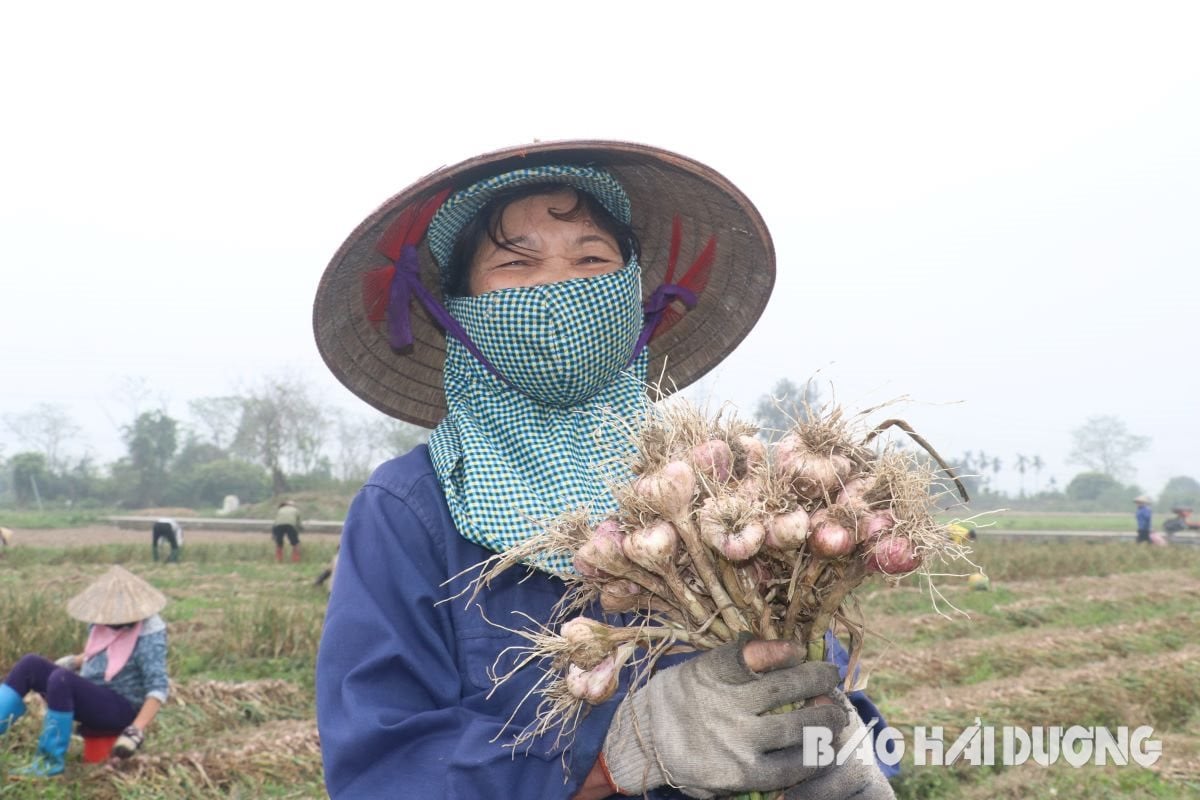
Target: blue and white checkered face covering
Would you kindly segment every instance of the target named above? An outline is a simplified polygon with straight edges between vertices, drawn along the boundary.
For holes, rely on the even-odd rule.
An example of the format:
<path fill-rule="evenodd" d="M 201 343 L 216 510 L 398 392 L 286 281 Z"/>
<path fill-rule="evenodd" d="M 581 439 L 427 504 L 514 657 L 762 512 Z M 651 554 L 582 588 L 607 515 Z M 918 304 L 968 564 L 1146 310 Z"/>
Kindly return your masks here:
<path fill-rule="evenodd" d="M 603 478 L 617 476 L 619 461 L 630 445 L 607 417 L 632 418 L 644 412 L 646 352 L 628 365 L 642 325 L 640 265 L 634 260 L 615 273 L 536 286 L 499 290 L 475 297 L 449 298 L 447 306 L 488 360 L 502 373 L 511 386 L 490 373 L 456 340 L 448 339 L 444 383 L 449 413 L 430 438 L 431 456 L 455 523 L 464 537 L 500 553 L 541 531 L 541 524 L 567 511 L 587 506 L 598 519 L 616 509 Z M 562 558 L 532 564 L 547 571 L 570 571 L 569 560 Z"/>

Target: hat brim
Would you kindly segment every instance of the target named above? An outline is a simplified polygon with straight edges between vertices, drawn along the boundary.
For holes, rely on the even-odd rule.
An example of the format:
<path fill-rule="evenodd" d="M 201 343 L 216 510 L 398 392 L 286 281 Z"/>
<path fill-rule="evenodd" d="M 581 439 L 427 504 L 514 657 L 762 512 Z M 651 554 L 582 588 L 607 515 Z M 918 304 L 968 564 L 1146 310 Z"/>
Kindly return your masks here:
<path fill-rule="evenodd" d="M 355 394 L 385 414 L 431 429 L 446 415 L 442 379 L 446 340 L 431 316 L 415 305 L 410 314 L 414 345 L 409 353 L 394 352 L 382 324 L 369 320 L 361 286 L 365 275 L 390 263 L 376 248 L 388 227 L 401 213 L 449 188 L 455 191 L 492 175 L 543 164 L 578 164 L 602 167 L 616 176 L 630 197 L 633 227 L 642 246 L 643 292 L 647 297 L 666 277 L 674 217 L 680 217 L 682 235 L 674 280 L 679 280 L 713 236 L 716 256 L 696 306 L 650 342 L 650 376 L 665 394 L 695 382 L 730 354 L 760 318 L 775 282 L 775 254 L 770 234 L 760 214 L 740 190 L 713 169 L 681 155 L 641 144 L 609 141 L 542 142 L 489 153 L 431 173 L 387 201 L 352 232 L 323 273 L 314 301 L 313 322 L 318 351 L 334 375 Z M 439 271 L 426 243 L 418 248 L 423 284 L 438 295 Z"/>
<path fill-rule="evenodd" d="M 119 566 L 114 566 L 67 602 L 67 613 L 75 619 L 91 624 L 118 625 L 133 623 L 150 617 L 162 610 L 168 603 L 167 597 L 144 580 Z"/>

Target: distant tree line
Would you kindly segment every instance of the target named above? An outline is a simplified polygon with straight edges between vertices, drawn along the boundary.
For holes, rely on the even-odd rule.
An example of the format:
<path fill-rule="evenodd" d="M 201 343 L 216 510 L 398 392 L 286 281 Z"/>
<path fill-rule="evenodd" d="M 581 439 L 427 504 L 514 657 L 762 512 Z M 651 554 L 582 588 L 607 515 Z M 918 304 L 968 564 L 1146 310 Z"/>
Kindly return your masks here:
<path fill-rule="evenodd" d="M 1072 446 L 1068 462 L 1084 468 L 1061 487 L 1053 476 L 1042 480 L 1047 464 L 1040 454 L 1016 453 L 1010 458 L 982 450 L 969 450 L 949 460 L 949 466 L 966 487 L 975 507 L 983 509 L 999 508 L 1052 511 L 1130 511 L 1133 497 L 1149 492 L 1136 484 L 1126 482 L 1134 472 L 1135 457 L 1149 447 L 1150 438 L 1131 433 L 1120 419 L 1112 416 L 1091 417 L 1070 433 Z M 761 426 L 766 438 L 775 439 L 797 420 L 804 419 L 809 412 L 820 410 L 822 403 L 820 393 L 811 382 L 802 385 L 784 378 L 758 400 L 754 421 Z M 1165 511 L 1176 506 L 1188 506 L 1200 509 L 1200 483 L 1190 476 L 1178 476 L 1170 479 L 1155 498 L 1155 506 Z M 996 478 L 1006 468 L 1018 473 L 1018 492 L 1014 495 L 995 488 Z"/>
<path fill-rule="evenodd" d="M 62 408 L 46 403 L 25 413 L 4 415 L 3 422 L 24 448 L 9 456 L 0 453 L 0 504 L 28 507 L 49 503 L 102 507 L 146 508 L 158 506 L 219 507 L 225 495 L 237 495 L 243 503 L 256 503 L 287 492 L 319 490 L 353 493 L 379 461 L 406 451 L 428 438 L 428 431 L 382 415 L 358 418 L 318 401 L 302 379 L 276 375 L 243 392 L 190 400 L 186 419 L 173 417 L 163 408 L 140 410 L 136 402 L 130 420 L 119 428 L 126 453 L 110 464 L 98 464 L 91 456 L 67 456 L 68 446 L 77 441 L 80 429 Z M 982 450 L 967 450 L 948 464 L 965 485 L 977 508 L 1092 511 L 1129 510 L 1131 499 L 1145 490 L 1125 480 L 1134 472 L 1134 457 L 1148 447 L 1150 439 L 1130 433 L 1118 418 L 1094 416 L 1072 432 L 1071 462 L 1084 468 L 1064 486 L 1042 476 L 1047 464 L 1039 454 L 1016 453 L 1012 459 Z M 820 391 L 812 382 L 799 383 L 783 378 L 758 399 L 753 416 L 764 438 L 773 439 L 823 406 Z M 1165 510 L 1176 504 L 1200 508 L 1200 483 L 1187 475 L 1172 478 L 1157 496 L 1155 505 Z M 995 489 L 995 479 L 1006 468 L 1018 473 L 1019 491 L 1014 495 Z"/>
<path fill-rule="evenodd" d="M 372 466 L 393 455 L 399 455 L 427 438 L 427 430 L 386 417 L 356 418 L 317 401 L 305 383 L 294 377 L 271 377 L 244 393 L 202 398 L 189 402 L 187 419 L 174 418 L 163 409 L 139 411 L 120 430 L 126 454 L 103 466 L 87 454 L 73 459 L 65 454 L 67 444 L 74 441 L 80 430 L 62 408 L 47 403 L 23 414 L 4 415 L 4 424 L 25 449 L 0 460 L 0 503 L 28 507 L 50 503 L 102 507 L 146 508 L 158 506 L 217 507 L 230 494 L 249 504 L 288 492 L 308 490 L 354 491 L 366 478 Z"/>

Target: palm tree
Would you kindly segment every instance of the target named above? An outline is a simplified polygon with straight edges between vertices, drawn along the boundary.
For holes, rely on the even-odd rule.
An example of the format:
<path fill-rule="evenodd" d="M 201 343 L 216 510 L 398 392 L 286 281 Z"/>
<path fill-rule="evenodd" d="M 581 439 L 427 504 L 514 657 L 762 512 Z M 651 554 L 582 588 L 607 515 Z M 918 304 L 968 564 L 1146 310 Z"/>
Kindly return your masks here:
<path fill-rule="evenodd" d="M 1020 494 L 1023 498 L 1025 495 L 1025 490 L 1024 479 L 1029 461 L 1023 454 L 1018 453 L 1016 460 L 1016 468 L 1020 475 Z"/>
<path fill-rule="evenodd" d="M 1035 473 L 1035 493 L 1040 492 L 1040 473 L 1045 465 L 1044 461 L 1039 457 L 1041 456 L 1035 454 L 1032 459 L 1031 466 Z"/>

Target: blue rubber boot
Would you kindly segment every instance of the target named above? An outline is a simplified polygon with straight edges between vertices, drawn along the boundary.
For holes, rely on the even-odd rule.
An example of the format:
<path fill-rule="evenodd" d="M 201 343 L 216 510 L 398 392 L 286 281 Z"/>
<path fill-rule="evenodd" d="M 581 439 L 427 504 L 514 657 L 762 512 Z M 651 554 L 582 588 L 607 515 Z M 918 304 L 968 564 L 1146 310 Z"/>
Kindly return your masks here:
<path fill-rule="evenodd" d="M 0 683 L 0 734 L 5 733 L 14 721 L 25 713 L 26 708 L 22 698 L 12 687 L 5 683 Z"/>
<path fill-rule="evenodd" d="M 32 763 L 16 772 L 17 775 L 33 777 L 48 777 L 60 774 L 64 771 L 66 755 L 70 742 L 74 721 L 74 714 L 70 711 L 61 711 L 47 710 L 42 733 L 38 741 L 38 751 Z"/>

